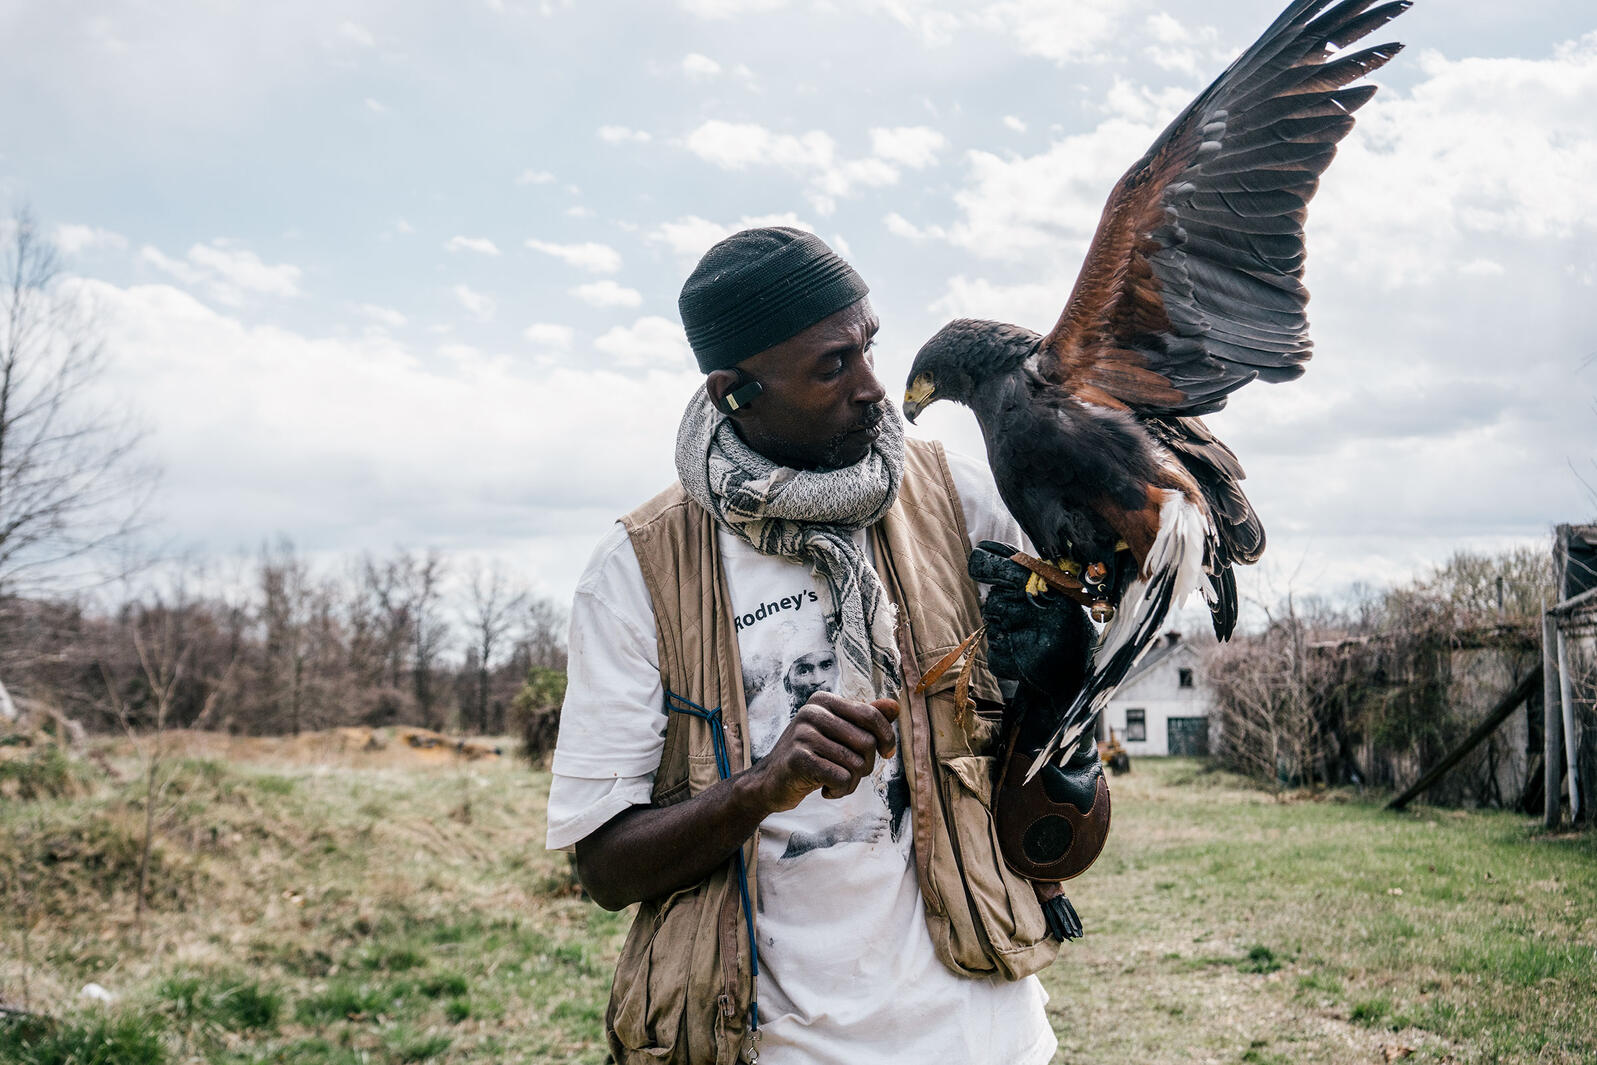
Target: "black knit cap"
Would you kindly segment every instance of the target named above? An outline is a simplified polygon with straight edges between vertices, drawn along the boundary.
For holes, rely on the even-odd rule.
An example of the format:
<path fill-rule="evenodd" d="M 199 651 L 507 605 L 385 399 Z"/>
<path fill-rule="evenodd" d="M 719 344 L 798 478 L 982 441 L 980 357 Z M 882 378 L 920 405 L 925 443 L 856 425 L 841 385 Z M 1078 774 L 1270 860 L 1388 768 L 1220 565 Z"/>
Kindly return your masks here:
<path fill-rule="evenodd" d="M 865 297 L 870 289 L 852 267 L 813 234 L 790 227 L 771 227 L 741 231 L 717 243 L 705 254 L 684 285 L 678 301 L 681 320 L 702 372 L 732 367 L 753 355 L 783 341 Z"/>

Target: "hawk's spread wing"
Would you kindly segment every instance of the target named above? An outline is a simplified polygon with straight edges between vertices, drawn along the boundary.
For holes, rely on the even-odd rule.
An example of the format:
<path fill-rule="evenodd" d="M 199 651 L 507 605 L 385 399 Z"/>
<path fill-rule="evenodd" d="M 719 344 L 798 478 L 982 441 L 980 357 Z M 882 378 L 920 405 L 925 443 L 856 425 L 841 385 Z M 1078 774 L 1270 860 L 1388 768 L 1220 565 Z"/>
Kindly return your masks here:
<path fill-rule="evenodd" d="M 1386 63 L 1402 47 L 1394 42 L 1352 53 L 1339 52 L 1408 9 L 1410 0 L 1375 5 L 1372 0 L 1296 0 L 1262 37 L 1182 113 L 1116 185 L 1064 314 L 1042 345 L 1039 373 L 1083 400 L 1167 415 L 1199 415 L 1222 408 L 1229 394 L 1255 378 L 1281 382 L 1300 376 L 1311 351 L 1305 314 L 1303 226 L 1307 204 L 1358 110 L 1375 91 L 1374 85 L 1348 86 Z"/>

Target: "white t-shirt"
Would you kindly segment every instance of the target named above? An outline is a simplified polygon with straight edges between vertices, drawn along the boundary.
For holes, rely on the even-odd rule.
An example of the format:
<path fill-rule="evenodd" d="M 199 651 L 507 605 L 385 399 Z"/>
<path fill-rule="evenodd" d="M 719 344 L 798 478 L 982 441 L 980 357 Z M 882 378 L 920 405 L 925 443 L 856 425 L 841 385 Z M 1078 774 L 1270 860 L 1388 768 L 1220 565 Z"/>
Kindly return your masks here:
<path fill-rule="evenodd" d="M 769 1065 L 888 1065 L 917 1060 L 960 1065 L 1034 1065 L 1051 1059 L 1056 1043 L 1045 1014 L 1046 994 L 1035 977 L 1017 982 L 957 977 L 937 959 L 925 927 L 901 757 L 895 753 L 849 796 L 831 801 L 815 791 L 793 810 L 768 816 L 759 829 L 757 938 L 760 964 L 758 989 L 762 1063 Z M 648 803 L 666 725 L 652 606 L 631 541 L 619 523 L 601 542 L 578 585 L 572 612 L 566 699 L 562 711 L 548 812 L 548 847 L 569 848 L 628 807 Z M 763 757 L 810 694 L 835 687 L 839 667 L 824 624 L 832 603 L 824 582 L 798 562 L 761 554 L 723 529 L 719 536 L 741 657 L 752 754 Z M 949 461 L 971 539 L 1022 543 L 1018 526 L 1003 507 L 984 465 L 950 453 Z"/>

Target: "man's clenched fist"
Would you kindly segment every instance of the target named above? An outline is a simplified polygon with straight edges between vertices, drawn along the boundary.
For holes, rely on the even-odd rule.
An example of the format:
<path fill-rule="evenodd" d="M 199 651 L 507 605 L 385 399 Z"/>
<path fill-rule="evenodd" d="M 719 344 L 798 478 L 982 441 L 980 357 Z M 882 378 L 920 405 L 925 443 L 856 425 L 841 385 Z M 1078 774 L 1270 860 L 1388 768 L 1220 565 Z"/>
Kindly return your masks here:
<path fill-rule="evenodd" d="M 872 771 L 877 757 L 889 758 L 895 753 L 895 738 L 892 726 L 899 713 L 899 704 L 893 699 L 878 699 L 868 703 L 852 701 L 828 692 L 817 692 L 798 710 L 770 751 L 750 772 L 757 777 L 760 792 L 771 813 L 794 809 L 810 793 L 819 789 L 825 798 L 834 799 L 851 794 Z"/>

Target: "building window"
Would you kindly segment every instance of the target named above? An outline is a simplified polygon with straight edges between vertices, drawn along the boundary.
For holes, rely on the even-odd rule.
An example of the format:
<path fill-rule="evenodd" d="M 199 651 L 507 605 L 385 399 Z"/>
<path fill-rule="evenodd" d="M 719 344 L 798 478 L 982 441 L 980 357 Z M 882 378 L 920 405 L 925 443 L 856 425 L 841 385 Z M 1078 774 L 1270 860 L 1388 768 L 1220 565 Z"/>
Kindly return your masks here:
<path fill-rule="evenodd" d="M 1126 716 L 1126 740 L 1129 742 L 1146 740 L 1146 710 L 1141 708 L 1127 709 Z"/>
<path fill-rule="evenodd" d="M 1183 689 L 1189 689 L 1193 687 L 1193 671 L 1189 668 L 1183 668 L 1178 671 L 1178 679 L 1179 687 Z"/>

